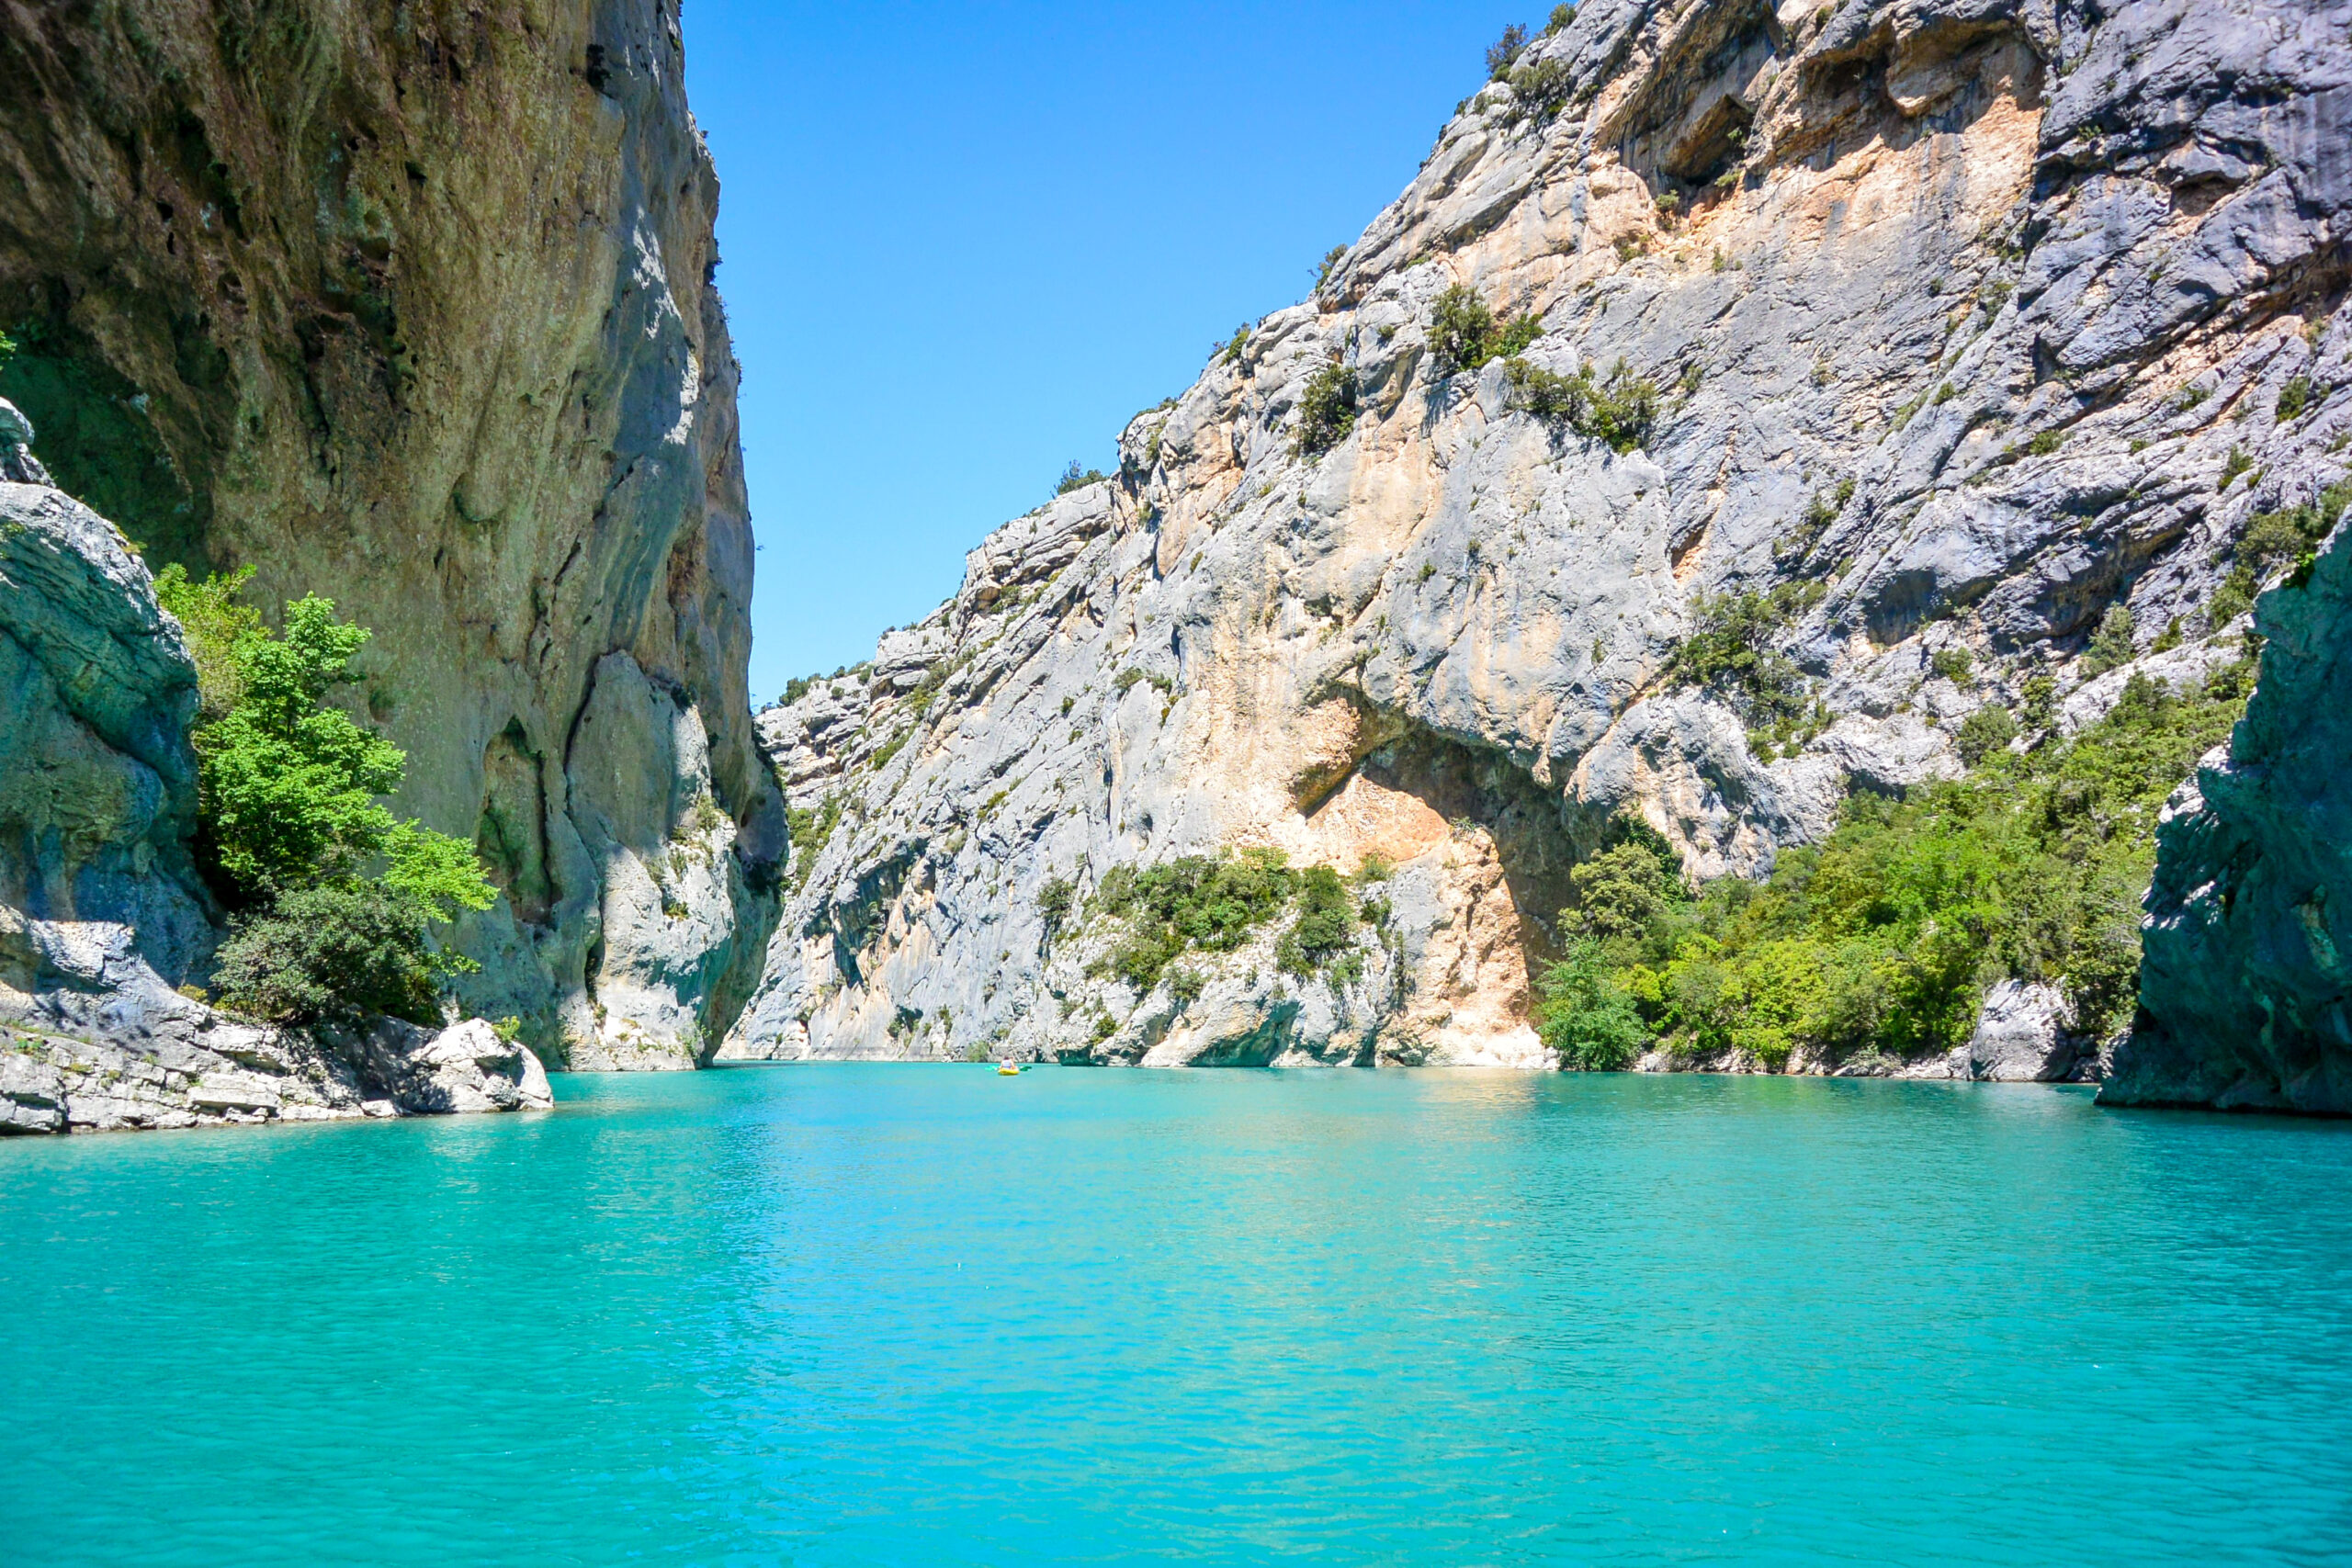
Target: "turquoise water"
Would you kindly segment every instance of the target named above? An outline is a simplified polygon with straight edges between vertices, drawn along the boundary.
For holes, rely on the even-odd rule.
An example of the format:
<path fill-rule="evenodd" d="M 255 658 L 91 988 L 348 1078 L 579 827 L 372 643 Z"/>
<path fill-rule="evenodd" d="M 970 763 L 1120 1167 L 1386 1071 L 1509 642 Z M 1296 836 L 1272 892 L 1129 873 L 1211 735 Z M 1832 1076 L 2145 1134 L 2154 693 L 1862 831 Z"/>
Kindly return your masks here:
<path fill-rule="evenodd" d="M 560 1109 L 541 1115 L 0 1144 L 0 1560 L 12 1563 L 965 1563 L 2312 1562 L 2352 1560 L 2352 1126 L 2097 1111 L 2080 1092 L 2025 1087 L 1414 1073 L 1170 1073 L 837 1066 L 557 1081 Z"/>

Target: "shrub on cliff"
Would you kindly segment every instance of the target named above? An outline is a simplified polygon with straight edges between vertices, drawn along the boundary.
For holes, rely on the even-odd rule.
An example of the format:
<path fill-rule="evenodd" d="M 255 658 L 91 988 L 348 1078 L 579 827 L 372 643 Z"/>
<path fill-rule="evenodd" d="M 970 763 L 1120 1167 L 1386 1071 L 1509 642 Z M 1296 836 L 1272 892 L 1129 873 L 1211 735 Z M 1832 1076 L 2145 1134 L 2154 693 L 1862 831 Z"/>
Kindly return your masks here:
<path fill-rule="evenodd" d="M 1498 80 L 1502 79 L 1525 49 L 1528 41 L 1528 32 L 1524 26 L 1514 24 L 1506 27 L 1498 41 L 1486 51 L 1486 62 L 1490 79 Z"/>
<path fill-rule="evenodd" d="M 2126 1016 L 2136 987 L 2138 901 L 2153 866 L 2154 818 L 2164 800 L 2205 750 L 2227 734 L 2243 705 L 2243 681 L 2216 679 L 2202 692 L 2179 694 L 2135 675 L 2111 712 L 2071 740 L 2023 755 L 1989 749 L 1966 779 L 1920 785 L 1897 800 L 1865 793 L 1849 796 L 1836 829 L 1819 847 L 1783 850 L 1763 885 L 1725 878 L 1688 894 L 1672 862 L 1629 827 L 1572 874 L 1579 900 L 1560 919 L 1573 945 L 1544 980 L 1543 1031 L 1570 1066 L 1621 1065 L 1654 1043 L 1691 1058 L 1736 1049 L 1778 1068 L 1800 1047 L 1830 1061 L 1870 1052 L 1905 1057 L 1950 1048 L 1968 1037 L 1984 987 L 2000 978 L 2056 982 L 2069 998 L 2074 1028 L 2100 1034 Z M 1630 1009 L 1645 1033 L 1629 1043 L 1620 1028 Z"/>
<path fill-rule="evenodd" d="M 1356 379 L 1352 371 L 1336 359 L 1311 377 L 1299 400 L 1300 421 L 1295 446 L 1300 456 L 1316 457 L 1332 448 L 1351 432 L 1358 417 Z"/>
<path fill-rule="evenodd" d="M 1336 871 L 1329 867 L 1318 865 L 1306 868 L 1298 880 L 1299 916 L 1277 944 L 1276 963 L 1286 971 L 1303 976 L 1312 975 L 1351 944 L 1358 911 Z"/>
<path fill-rule="evenodd" d="M 1566 62 L 1556 59 L 1546 59 L 1514 67 L 1505 77 L 1514 95 L 1510 118 L 1514 121 L 1545 122 L 1554 118 L 1566 106 L 1573 85 L 1572 71 Z"/>
<path fill-rule="evenodd" d="M 1184 856 L 1140 870 L 1118 865 L 1107 872 L 1085 909 L 1090 918 L 1118 922 L 1118 940 L 1091 966 L 1090 973 L 1114 975 L 1139 995 L 1150 991 L 1175 961 L 1189 952 L 1230 953 L 1245 945 L 1261 928 L 1293 908 L 1296 917 L 1276 943 L 1275 963 L 1286 971 L 1306 976 L 1330 966 L 1351 950 L 1362 915 L 1341 877 L 1329 867 L 1292 868 L 1279 850 L 1250 849 L 1208 856 Z M 1057 931 L 1069 911 L 1066 900 L 1057 897 L 1062 914 L 1052 920 Z"/>
<path fill-rule="evenodd" d="M 205 716 L 193 736 L 198 761 L 200 848 L 209 877 L 238 916 L 220 955 L 219 983 L 227 1004 L 276 1022 L 308 1023 L 383 1010 L 429 1022 L 438 982 L 472 965 L 435 947 L 428 932 L 468 909 L 486 909 L 497 897 L 470 844 L 396 818 L 378 798 L 397 789 L 406 762 L 403 753 L 325 699 L 352 680 L 351 661 L 369 634 L 336 619 L 334 603 L 312 595 L 286 606 L 284 635 L 273 637 L 256 615 L 232 602 L 246 575 L 196 581 L 170 570 L 156 583 L 163 606 L 184 619 L 205 694 Z"/>
<path fill-rule="evenodd" d="M 1726 593 L 1696 601 L 1693 630 L 1669 652 L 1664 674 L 1667 682 L 1707 688 L 1730 701 L 1755 729 L 1777 733 L 1806 717 L 1807 687 L 1800 669 L 1773 644 L 1792 620 L 1819 600 L 1826 591 L 1817 580 L 1781 584 L 1767 593 Z"/>
<path fill-rule="evenodd" d="M 1449 287 L 1435 301 L 1428 331 L 1430 348 L 1439 364 L 1447 370 L 1476 370 L 1495 358 L 1517 355 L 1542 333 L 1541 320 L 1532 315 L 1499 318 L 1470 289 L 1459 284 Z"/>
<path fill-rule="evenodd" d="M 1601 440 L 1618 453 L 1626 453 L 1645 446 L 1654 432 L 1662 400 L 1655 382 L 1634 374 L 1621 359 L 1604 380 L 1596 378 L 1589 364 L 1567 377 L 1543 369 L 1515 356 L 1506 364 L 1511 405 L 1550 423 L 1564 423 L 1582 436 Z"/>

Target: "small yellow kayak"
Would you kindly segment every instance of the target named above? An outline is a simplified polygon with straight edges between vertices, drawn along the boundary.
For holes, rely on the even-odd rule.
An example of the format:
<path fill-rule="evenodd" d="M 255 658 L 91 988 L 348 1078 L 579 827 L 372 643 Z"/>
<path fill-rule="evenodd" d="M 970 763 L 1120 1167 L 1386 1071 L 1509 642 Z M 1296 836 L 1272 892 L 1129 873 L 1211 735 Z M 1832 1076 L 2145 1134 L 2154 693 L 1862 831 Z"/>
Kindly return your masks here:
<path fill-rule="evenodd" d="M 1001 1076 L 1018 1076 L 1022 1070 L 1020 1066 L 1009 1060 L 1002 1060 L 998 1063 L 996 1071 Z"/>

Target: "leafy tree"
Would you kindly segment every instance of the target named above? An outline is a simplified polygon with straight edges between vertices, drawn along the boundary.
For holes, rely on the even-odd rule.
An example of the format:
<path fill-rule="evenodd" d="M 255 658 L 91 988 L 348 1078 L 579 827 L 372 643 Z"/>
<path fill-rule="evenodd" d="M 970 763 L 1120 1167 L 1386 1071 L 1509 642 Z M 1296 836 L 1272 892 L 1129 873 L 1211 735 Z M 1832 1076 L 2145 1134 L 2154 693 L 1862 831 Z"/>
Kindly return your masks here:
<path fill-rule="evenodd" d="M 214 982 L 229 1005 L 273 1022 L 359 1024 L 369 1012 L 388 1014 L 429 1026 L 437 1021 L 437 996 L 445 968 L 426 941 L 424 907 L 381 884 L 320 885 L 287 893 L 265 912 L 243 919 L 218 953 Z"/>
<path fill-rule="evenodd" d="M 2085 652 L 2079 667 L 2086 679 L 2096 676 L 2131 661 L 2135 654 L 2133 637 L 2136 624 L 2128 607 L 2116 604 L 2106 611 Z"/>
<path fill-rule="evenodd" d="M 261 613 L 235 601 L 255 571 L 252 565 L 194 582 L 180 564 L 171 563 L 157 576 L 153 586 L 158 602 L 180 622 L 198 675 L 202 720 L 214 721 L 226 715 L 243 693 L 241 662 L 246 645 L 267 635 Z"/>
<path fill-rule="evenodd" d="M 1726 877 L 1687 896 L 1667 879 L 1668 863 L 1630 838 L 1608 844 L 1572 874 L 1579 901 L 1562 916 L 1571 958 L 1546 977 L 1544 1022 L 1571 1066 L 1630 1056 L 1656 1043 L 1690 1057 L 1737 1048 L 1777 1068 L 1802 1047 L 1829 1061 L 1869 1052 L 1905 1057 L 1950 1048 L 1966 1039 L 1984 987 L 2002 976 L 2057 983 L 2068 998 L 2075 1029 L 2103 1033 L 2127 1014 L 2137 985 L 2139 901 L 2153 865 L 2154 819 L 2166 795 L 2234 721 L 2245 692 L 2242 673 L 2184 694 L 2135 674 L 2109 715 L 2071 739 L 2019 754 L 1997 747 L 1981 754 L 1970 777 L 1918 786 L 1898 800 L 1861 792 L 1849 798 L 1836 830 L 1818 847 L 1784 850 L 1761 886 Z M 1638 1043 L 1611 1045 L 1629 1005 L 1645 1031 Z"/>
<path fill-rule="evenodd" d="M 1490 79 L 1502 79 L 1525 49 L 1528 41 L 1528 32 L 1524 26 L 1514 24 L 1507 26 L 1497 42 L 1487 49 L 1486 61 Z"/>
<path fill-rule="evenodd" d="M 2018 727 L 2013 716 L 2007 708 L 1996 704 L 1989 704 L 1967 716 L 1959 728 L 1956 738 L 1956 747 L 1963 765 L 1973 767 L 1996 751 L 2007 747 L 2018 734 Z"/>
<path fill-rule="evenodd" d="M 377 1010 L 425 1018 L 438 980 L 472 967 L 464 958 L 435 948 L 429 929 L 494 903 L 496 895 L 469 843 L 398 818 L 378 800 L 400 785 L 404 753 L 325 700 L 354 679 L 350 662 L 370 634 L 337 619 L 332 601 L 311 595 L 286 606 L 284 635 L 273 638 L 256 614 L 233 603 L 249 572 L 197 582 L 170 568 L 157 582 L 159 601 L 188 627 L 208 715 L 197 730 L 201 839 L 211 877 L 241 917 L 220 953 L 219 981 L 228 1002 L 277 1022 L 307 1023 Z"/>
<path fill-rule="evenodd" d="M 1456 283 L 1442 292 L 1434 304 L 1428 335 L 1432 353 L 1442 366 L 1454 370 L 1475 370 L 1494 358 L 1517 355 L 1542 333 L 1541 319 L 1532 315 L 1499 318 L 1469 288 Z"/>
<path fill-rule="evenodd" d="M 1308 866 L 1300 876 L 1298 896 L 1299 916 L 1277 945 L 1277 962 L 1284 970 L 1302 976 L 1310 975 L 1351 945 L 1357 911 L 1337 872 L 1329 866 Z"/>
<path fill-rule="evenodd" d="M 1621 818 L 1612 827 L 1613 841 L 1574 869 L 1570 877 L 1577 900 L 1566 916 L 1569 927 L 1579 935 L 1614 943 L 1635 939 L 1655 927 L 1672 907 L 1689 902 L 1681 879 L 1679 858 L 1659 834 L 1636 819 Z"/>
<path fill-rule="evenodd" d="M 1549 968 L 1542 982 L 1541 1037 L 1569 1066 L 1584 1071 L 1618 1071 L 1631 1065 L 1653 1041 L 1634 997 L 1601 952 L 1600 943 L 1587 939 L 1572 945 L 1566 955 Z"/>

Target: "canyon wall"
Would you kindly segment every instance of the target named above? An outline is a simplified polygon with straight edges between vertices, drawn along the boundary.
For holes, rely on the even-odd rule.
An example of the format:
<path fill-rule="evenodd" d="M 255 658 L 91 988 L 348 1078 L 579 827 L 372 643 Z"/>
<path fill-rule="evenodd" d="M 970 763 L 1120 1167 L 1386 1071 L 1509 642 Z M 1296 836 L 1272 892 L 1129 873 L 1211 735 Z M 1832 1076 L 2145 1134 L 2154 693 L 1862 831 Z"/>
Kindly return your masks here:
<path fill-rule="evenodd" d="M 2233 739 L 2169 803 L 2159 834 L 2159 857 L 2144 932 L 2140 1018 L 2100 1091 L 2100 1103 L 2352 1114 L 2352 967 L 2343 956 L 2352 939 L 2352 792 L 2344 776 L 2352 748 L 2343 698 L 2352 688 L 2352 558 L 2340 543 L 2258 604 L 2256 625 L 2266 638 L 2260 682 Z"/>
<path fill-rule="evenodd" d="M 1126 425 L 1117 475 L 1073 489 L 986 539 L 950 604 L 758 719 L 797 829 L 767 968 L 723 1054 L 768 1057 L 1015 1055 L 1079 1061 L 1545 1063 L 1530 1010 L 1574 868 L 1627 815 L 1662 834 L 1693 878 L 1754 874 L 1831 828 L 1845 796 L 1958 773 L 1957 728 L 1986 704 L 2030 712 L 2027 682 L 2046 676 L 2064 697 L 2045 724 L 2069 733 L 2098 717 L 2136 671 L 2179 685 L 2242 655 L 2247 605 L 2228 574 L 2249 520 L 2311 499 L 2342 472 L 2347 115 L 2346 6 L 1952 0 L 1822 6 L 1591 0 L 1463 104 L 1406 192 L 1328 267 L 1314 294 L 1220 347 L 1193 387 Z M 1343 960 L 1301 975 L 1265 926 L 1184 969 L 1130 985 L 1100 910 L 1136 868 L 1253 847 L 1381 881 Z M 1677 673 L 1676 649 L 1728 594 L 1754 594 L 1803 682 L 1803 708 L 1770 721 Z M 1467 354 L 1438 327 L 1473 292 L 1508 352 Z M 2085 649 L 2130 612 L 2121 669 Z M 1916 1070 L 1971 1077 L 1991 1069 L 1967 1050 Z"/>
<path fill-rule="evenodd" d="M 477 843 L 504 895 L 458 937 L 483 966 L 460 997 L 472 1012 L 522 1019 L 524 1037 L 553 1060 L 584 1067 L 691 1066 L 715 1047 L 751 989 L 775 915 L 774 877 L 785 847 L 781 797 L 755 747 L 744 683 L 753 554 L 732 402 L 737 374 L 713 277 L 717 179 L 685 103 L 676 0 L 85 0 L 0 13 L 0 324 L 17 344 L 0 383 L 40 431 L 40 455 L 62 488 L 118 525 L 150 565 L 255 571 L 247 599 L 266 608 L 316 592 L 371 630 L 358 705 L 409 756 L 400 809 Z M 203 955 L 154 953 L 175 982 Z"/>

